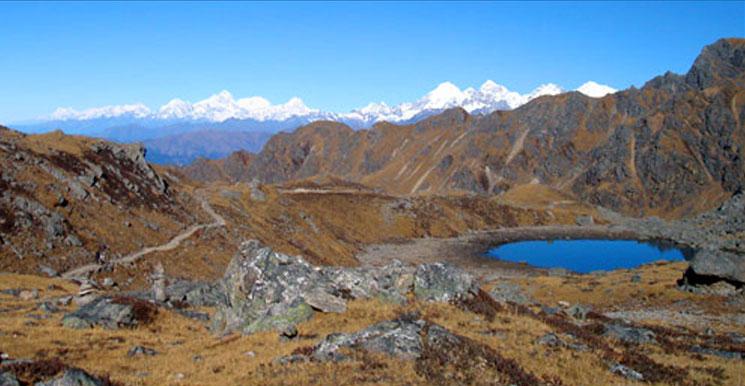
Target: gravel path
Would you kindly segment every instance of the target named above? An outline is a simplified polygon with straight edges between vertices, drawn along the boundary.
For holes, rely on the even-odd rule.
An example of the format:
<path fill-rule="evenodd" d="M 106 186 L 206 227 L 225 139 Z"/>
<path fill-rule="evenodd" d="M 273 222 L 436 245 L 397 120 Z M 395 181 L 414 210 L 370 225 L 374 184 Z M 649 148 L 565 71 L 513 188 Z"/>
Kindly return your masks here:
<path fill-rule="evenodd" d="M 108 263 L 114 265 L 131 263 L 150 253 L 166 251 L 172 250 L 180 246 L 182 242 L 190 237 L 197 231 L 210 228 L 225 226 L 226 223 L 223 217 L 216 213 L 205 198 L 198 194 L 202 209 L 210 215 L 215 221 L 208 224 L 196 224 L 191 226 L 171 239 L 167 243 L 155 246 L 146 247 L 138 251 L 112 261 Z M 61 275 L 64 278 L 71 278 L 83 276 L 98 269 L 103 267 L 103 264 L 91 263 L 66 272 Z"/>

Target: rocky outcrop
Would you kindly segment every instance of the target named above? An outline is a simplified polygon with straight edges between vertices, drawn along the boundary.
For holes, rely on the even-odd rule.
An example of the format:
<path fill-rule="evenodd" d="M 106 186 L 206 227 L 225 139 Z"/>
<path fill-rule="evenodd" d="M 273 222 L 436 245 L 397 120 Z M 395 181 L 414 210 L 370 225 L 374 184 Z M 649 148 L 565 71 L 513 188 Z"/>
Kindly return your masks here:
<path fill-rule="evenodd" d="M 430 324 L 420 319 L 400 318 L 375 324 L 358 332 L 347 334 L 331 334 L 313 348 L 311 358 L 318 361 L 339 361 L 347 358 L 342 349 L 361 349 L 372 352 L 382 353 L 404 359 L 415 359 L 420 357 L 424 348 L 423 335 L 423 329 L 428 328 L 431 333 L 450 334 L 447 330 L 439 326 Z"/>
<path fill-rule="evenodd" d="M 157 222 L 160 228 L 176 229 L 195 221 L 194 215 L 185 209 L 191 199 L 187 196 L 175 194 L 168 181 L 144 160 L 145 149 L 139 145 L 122 145 L 81 137 L 66 136 L 61 132 L 27 136 L 10 130 L 0 130 L 0 270 L 35 274 L 35 267 L 42 265 L 59 272 L 75 267 L 95 262 L 104 250 L 107 256 L 124 255 L 164 236 L 156 228 L 145 225 Z"/>
<path fill-rule="evenodd" d="M 386 267 L 372 268 L 360 268 L 316 267 L 309 264 L 303 259 L 278 253 L 254 240 L 242 243 L 237 255 L 233 258 L 217 288 L 222 294 L 222 300 L 213 319 L 212 330 L 218 333 L 237 331 L 247 334 L 268 330 L 285 330 L 312 317 L 315 312 L 345 312 L 347 300 L 376 298 L 386 301 L 401 303 L 405 302 L 407 294 L 412 293 L 420 300 L 446 302 L 470 296 L 478 289 L 475 280 L 465 272 L 445 264 L 424 264 L 415 270 L 396 261 Z"/>
<path fill-rule="evenodd" d="M 95 377 L 79 369 L 68 369 L 60 376 L 45 382 L 36 383 L 36 386 L 104 386 L 109 383 Z"/>
<path fill-rule="evenodd" d="M 256 241 L 242 243 L 238 254 L 230 263 L 220 284 L 225 294 L 226 303 L 219 306 L 212 325 L 214 331 L 219 332 L 239 331 L 246 334 L 273 329 L 283 329 L 307 320 L 313 315 L 313 310 L 304 297 L 306 293 L 323 289 L 323 279 L 319 271 L 299 257 L 292 257 L 274 252 L 271 248 L 263 247 Z"/>

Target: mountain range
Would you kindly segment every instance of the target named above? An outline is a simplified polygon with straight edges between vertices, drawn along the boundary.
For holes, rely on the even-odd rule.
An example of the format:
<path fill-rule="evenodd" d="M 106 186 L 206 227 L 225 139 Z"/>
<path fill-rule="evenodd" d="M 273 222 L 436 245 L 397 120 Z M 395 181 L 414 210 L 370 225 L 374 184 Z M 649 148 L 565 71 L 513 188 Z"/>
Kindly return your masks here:
<path fill-rule="evenodd" d="M 246 170 L 219 173 L 228 176 L 243 176 L 269 183 L 334 176 L 398 195 L 425 194 L 496 194 L 523 185 L 541 185 L 566 193 L 584 202 L 635 215 L 684 216 L 710 208 L 745 187 L 745 39 L 722 39 L 704 49 L 684 76 L 668 72 L 652 79 L 639 89 L 633 87 L 601 98 L 592 98 L 579 92 L 533 97 L 513 110 L 478 114 L 474 104 L 453 108 L 410 124 L 377 123 L 371 129 L 359 130 L 340 122 L 320 121 L 302 127 L 293 132 L 275 134 L 255 157 L 240 157 L 242 163 L 229 163 L 232 168 L 242 165 Z M 457 91 L 446 85 L 427 95 L 435 101 L 440 93 L 451 96 Z M 193 167 L 185 170 L 195 178 L 206 173 Z M 225 165 L 212 163 L 209 168 Z"/>
<path fill-rule="evenodd" d="M 418 100 L 391 106 L 383 102 L 373 103 L 347 113 L 328 112 L 310 108 L 299 98 L 292 98 L 286 103 L 273 105 L 265 98 L 256 96 L 236 99 L 229 91 L 222 91 L 206 99 L 193 103 L 176 98 L 154 111 L 140 103 L 92 108 L 79 111 L 71 108 L 59 108 L 39 121 L 12 126 L 26 132 L 37 133 L 60 129 L 67 133 L 93 136 L 120 142 L 144 142 L 149 151 L 148 159 L 157 163 L 186 164 L 199 157 L 210 158 L 226 157 L 230 152 L 239 150 L 258 151 L 273 133 L 292 130 L 302 125 L 321 120 L 341 122 L 355 129 L 365 128 L 384 121 L 403 124 L 412 123 L 454 107 L 460 107 L 473 114 L 486 114 L 499 110 L 512 110 L 542 95 L 557 95 L 565 90 L 554 84 L 545 84 L 526 94 L 512 91 L 488 79 L 477 89 L 470 87 L 462 90 L 450 82 L 444 82 Z M 576 90 L 591 97 L 599 97 L 615 92 L 613 88 L 590 81 Z M 197 136 L 197 132 L 203 134 L 198 145 L 189 139 Z M 235 134 L 250 131 L 251 135 Z"/>

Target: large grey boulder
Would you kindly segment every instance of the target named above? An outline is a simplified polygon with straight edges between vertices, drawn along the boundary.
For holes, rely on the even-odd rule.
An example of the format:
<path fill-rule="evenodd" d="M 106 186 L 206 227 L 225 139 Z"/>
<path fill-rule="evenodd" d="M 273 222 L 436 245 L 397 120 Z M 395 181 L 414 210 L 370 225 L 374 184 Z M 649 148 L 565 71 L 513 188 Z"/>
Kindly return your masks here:
<path fill-rule="evenodd" d="M 329 281 L 320 273 L 320 269 L 312 266 L 300 257 L 289 256 L 275 252 L 270 248 L 261 246 L 258 241 L 252 240 L 241 244 L 239 252 L 232 260 L 219 284 L 224 294 L 224 301 L 219 305 L 213 320 L 212 329 L 218 333 L 238 331 L 246 334 L 275 329 L 281 330 L 312 318 L 313 309 L 306 299 L 306 293 L 312 300 L 318 300 L 321 292 L 330 291 Z M 338 304 L 344 300 L 333 300 Z"/>
<path fill-rule="evenodd" d="M 745 255 L 738 254 L 722 250 L 705 248 L 698 251 L 690 262 L 690 269 L 697 275 L 714 277 L 739 283 L 745 283 Z"/>
<path fill-rule="evenodd" d="M 421 355 L 423 348 L 421 333 L 427 322 L 421 320 L 398 319 L 379 323 L 354 333 L 348 334 L 331 334 L 313 348 L 312 358 L 319 361 L 326 361 L 331 360 L 336 361 L 346 359 L 345 355 L 340 351 L 345 348 L 352 348 L 361 349 L 372 352 L 384 353 L 393 356 L 409 359 L 415 359 Z"/>
<path fill-rule="evenodd" d="M 77 310 L 64 316 L 62 322 L 63 326 L 76 329 L 89 328 L 96 326 L 100 326 L 110 329 L 115 329 L 125 327 L 132 328 L 141 325 L 149 323 L 157 312 L 156 306 L 146 301 L 132 298 L 118 298 L 100 297 L 81 307 Z"/>
<path fill-rule="evenodd" d="M 421 264 L 417 269 L 414 278 L 414 293 L 417 299 L 429 301 L 447 302 L 468 296 L 478 290 L 477 284 L 474 278 L 467 272 L 449 264 L 443 263 Z"/>
<path fill-rule="evenodd" d="M 213 317 L 212 330 L 217 333 L 241 332 L 245 334 L 269 330 L 283 330 L 310 319 L 315 311 L 340 313 L 346 311 L 346 299 L 375 299 L 398 303 L 406 303 L 408 293 L 414 292 L 419 299 L 447 302 L 470 296 L 478 290 L 473 277 L 464 271 L 448 264 L 427 264 L 414 269 L 396 260 L 384 267 L 343 268 L 337 267 L 314 267 L 300 257 L 281 254 L 253 240 L 242 243 L 237 254 L 230 263 L 222 279 L 209 293 L 218 292 L 214 297 L 218 302 L 217 311 Z"/>

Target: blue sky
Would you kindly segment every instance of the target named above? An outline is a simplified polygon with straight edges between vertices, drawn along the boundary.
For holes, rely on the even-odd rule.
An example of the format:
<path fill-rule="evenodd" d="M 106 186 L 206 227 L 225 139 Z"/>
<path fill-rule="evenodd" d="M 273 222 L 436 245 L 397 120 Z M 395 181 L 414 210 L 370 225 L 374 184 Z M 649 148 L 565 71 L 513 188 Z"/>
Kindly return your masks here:
<path fill-rule="evenodd" d="M 524 93 L 543 83 L 551 82 L 573 89 L 589 79 L 621 89 L 641 83 L 667 70 L 685 73 L 702 47 L 721 37 L 745 36 L 745 2 L 617 3 L 185 3 L 161 3 L 0 3 L 0 88 L 0 122 L 13 122 L 42 116 L 61 106 L 79 108 L 139 102 L 155 108 L 176 97 L 196 102 L 225 88 L 238 97 L 260 95 L 277 104 L 299 95 L 309 107 L 344 112 L 376 100 L 391 103 L 414 100 L 445 80 L 462 87 L 479 85 L 488 78 Z"/>

